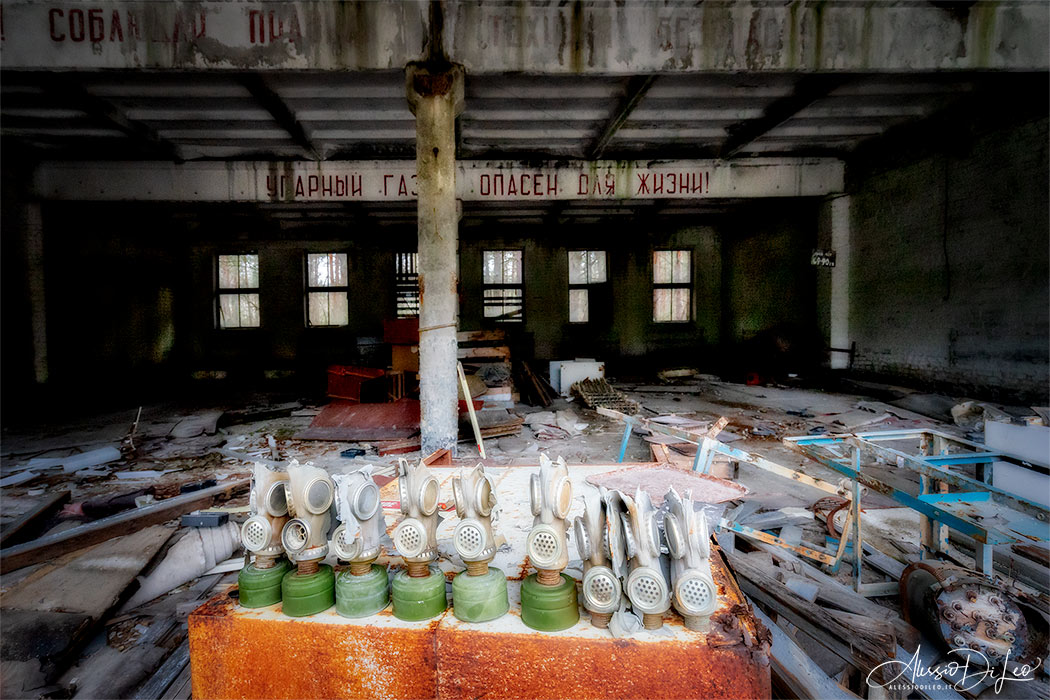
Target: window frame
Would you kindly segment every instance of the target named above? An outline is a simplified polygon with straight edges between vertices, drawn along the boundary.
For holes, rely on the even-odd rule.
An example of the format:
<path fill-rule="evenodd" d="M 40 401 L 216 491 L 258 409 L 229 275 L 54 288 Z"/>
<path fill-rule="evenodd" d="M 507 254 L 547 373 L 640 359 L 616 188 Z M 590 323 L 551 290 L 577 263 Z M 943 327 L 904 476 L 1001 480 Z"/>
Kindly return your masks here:
<path fill-rule="evenodd" d="M 481 254 L 482 289 L 481 300 L 482 321 L 500 324 L 525 324 L 524 271 L 524 248 L 493 248 L 491 249 L 482 249 Z M 485 257 L 486 253 L 501 253 L 500 259 L 501 269 L 504 263 L 503 254 L 508 253 L 520 253 L 520 269 L 521 281 L 515 284 L 499 283 L 488 283 L 484 282 Z M 485 293 L 490 290 L 519 290 L 520 310 L 517 317 L 495 316 L 490 316 L 485 313 L 487 305 Z M 506 306 L 505 300 L 500 306 Z"/>
<path fill-rule="evenodd" d="M 318 252 L 308 250 L 303 253 L 303 274 L 304 294 L 303 298 L 304 308 L 304 319 L 305 327 L 309 329 L 337 329 L 349 327 L 350 323 L 349 298 L 350 256 L 345 250 L 330 250 Z M 310 294 L 315 293 L 340 293 L 346 294 L 347 310 L 347 320 L 345 324 L 313 324 L 310 320 Z M 309 260 L 311 255 L 344 255 L 346 259 L 346 273 L 347 281 L 346 285 L 330 286 L 311 286 Z"/>
<path fill-rule="evenodd" d="M 234 252 L 218 252 L 214 253 L 213 270 L 213 286 L 214 290 L 213 299 L 214 329 L 221 331 L 249 331 L 261 329 L 263 324 L 261 297 L 261 256 L 257 250 L 241 250 Z M 252 326 L 239 325 L 235 326 L 222 326 L 222 309 L 221 300 L 223 296 L 238 296 L 255 294 L 259 299 L 259 321 L 258 325 Z M 221 258 L 231 256 L 241 257 L 246 256 L 255 256 L 258 269 L 257 287 L 231 287 L 225 288 L 221 286 Z"/>
<path fill-rule="evenodd" d="M 566 250 L 566 255 L 567 269 L 571 271 L 570 256 L 574 253 L 602 253 L 605 261 L 605 280 L 598 282 L 594 282 L 590 281 L 590 270 L 588 264 L 588 281 L 585 283 L 568 283 L 568 296 L 567 301 L 568 323 L 575 325 L 585 325 L 591 323 L 590 308 L 590 304 L 591 290 L 600 285 L 607 284 L 609 279 L 608 268 L 609 254 L 608 250 L 598 250 L 573 248 Z M 587 319 L 582 321 L 572 321 L 572 307 L 571 300 L 573 291 L 584 291 L 587 295 Z"/>
<path fill-rule="evenodd" d="M 397 251 L 394 255 L 394 310 L 395 318 L 400 319 L 418 318 L 420 309 L 420 297 L 418 281 L 419 268 L 418 261 L 418 251 Z M 415 313 L 402 313 L 402 297 L 411 300 L 414 296 L 414 303 Z M 413 260 L 412 266 L 414 272 L 403 272 L 400 268 L 404 259 Z M 408 279 L 412 278 L 412 291 L 408 291 L 410 287 Z M 412 306 L 411 301 L 407 301 L 406 306 Z"/>
<path fill-rule="evenodd" d="M 663 247 L 659 248 L 653 248 L 649 260 L 653 295 L 652 300 L 653 313 L 650 321 L 655 324 L 688 324 L 693 322 L 694 318 L 694 280 L 695 276 L 694 267 L 694 248 L 682 247 Z M 689 269 L 688 282 L 656 283 L 655 278 L 655 257 L 657 252 L 687 252 L 689 256 Z M 688 318 L 679 320 L 657 320 L 655 312 L 655 296 L 658 289 L 688 289 Z"/>

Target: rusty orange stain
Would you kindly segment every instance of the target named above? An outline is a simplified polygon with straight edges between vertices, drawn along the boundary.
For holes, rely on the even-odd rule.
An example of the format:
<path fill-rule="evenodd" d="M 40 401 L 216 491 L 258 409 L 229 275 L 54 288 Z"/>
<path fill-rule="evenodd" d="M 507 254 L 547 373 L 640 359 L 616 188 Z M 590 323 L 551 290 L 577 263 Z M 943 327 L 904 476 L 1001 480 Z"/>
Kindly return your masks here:
<path fill-rule="evenodd" d="M 448 613 L 417 625 L 393 622 L 390 607 L 377 614 L 376 624 L 345 621 L 335 617 L 296 620 L 274 616 L 273 611 L 245 610 L 225 592 L 203 604 L 189 618 L 192 684 L 194 698 L 476 698 L 482 696 L 516 698 L 770 698 L 769 632 L 757 621 L 723 561 L 720 550 L 713 546 L 712 572 L 723 602 L 706 635 L 684 632 L 681 619 L 669 612 L 664 620 L 677 636 L 659 642 L 557 634 L 485 631 L 484 627 L 456 625 Z"/>

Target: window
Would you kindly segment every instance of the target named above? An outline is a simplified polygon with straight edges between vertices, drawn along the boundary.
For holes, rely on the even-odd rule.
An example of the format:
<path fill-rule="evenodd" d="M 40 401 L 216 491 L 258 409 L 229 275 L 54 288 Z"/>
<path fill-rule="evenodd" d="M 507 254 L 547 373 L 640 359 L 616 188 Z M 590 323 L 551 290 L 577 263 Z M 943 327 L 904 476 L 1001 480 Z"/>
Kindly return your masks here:
<path fill-rule="evenodd" d="M 496 250 L 483 252 L 483 316 L 499 322 L 523 322 L 523 291 L 522 250 Z"/>
<path fill-rule="evenodd" d="M 257 254 L 242 254 L 238 255 L 218 255 L 218 279 L 217 310 L 219 328 L 224 329 L 260 327 L 259 292 L 259 259 Z"/>
<path fill-rule="evenodd" d="M 569 304 L 569 322 L 574 323 L 587 323 L 589 319 L 589 285 L 601 284 L 607 282 L 606 265 L 606 251 L 568 251 Z"/>
<path fill-rule="evenodd" d="M 347 256 L 343 253 L 328 253 L 314 254 L 307 254 L 307 325 L 313 327 L 323 327 L 344 326 L 348 324 L 347 273 Z"/>
<path fill-rule="evenodd" d="M 692 285 L 691 262 L 691 250 L 658 250 L 653 253 L 653 321 L 658 322 L 688 322 L 691 317 L 691 297 Z"/>
<path fill-rule="evenodd" d="M 419 316 L 418 257 L 418 253 L 395 253 L 395 279 L 396 313 L 397 318 L 410 318 Z"/>

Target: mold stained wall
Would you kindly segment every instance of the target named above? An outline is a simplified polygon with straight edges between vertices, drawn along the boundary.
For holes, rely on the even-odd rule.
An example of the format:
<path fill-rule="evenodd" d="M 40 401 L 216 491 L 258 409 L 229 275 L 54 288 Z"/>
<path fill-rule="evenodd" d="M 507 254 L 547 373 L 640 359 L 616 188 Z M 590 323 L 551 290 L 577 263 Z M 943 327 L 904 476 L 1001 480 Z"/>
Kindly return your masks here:
<path fill-rule="evenodd" d="M 1011 400 L 1046 401 L 1050 383 L 1050 245 L 1048 201 L 1048 119 L 1044 115 L 986 129 L 982 124 L 952 131 L 953 138 L 934 147 L 904 143 L 870 151 L 878 154 L 851 166 L 848 173 L 851 207 L 850 336 L 858 345 L 857 367 L 871 372 L 946 384 Z"/>
<path fill-rule="evenodd" d="M 343 224 L 284 229 L 258 211 L 231 206 L 44 203 L 44 225 L 50 382 L 54 388 L 106 388 L 107 392 L 139 395 L 147 389 L 186 388 L 186 379 L 196 370 L 226 371 L 228 378 L 254 387 L 272 369 L 321 390 L 329 363 L 387 366 L 390 351 L 381 344 L 383 319 L 395 317 L 394 254 L 415 249 L 415 226 L 361 229 Z M 755 213 L 643 223 L 613 220 L 598 226 L 538 226 L 462 225 L 460 240 L 460 329 L 490 328 L 482 317 L 481 255 L 487 249 L 518 248 L 524 251 L 525 324 L 509 329 L 515 353 L 539 359 L 598 357 L 649 373 L 655 368 L 686 365 L 716 372 L 724 338 L 731 344 L 746 340 L 759 331 L 787 323 L 806 327 L 815 324 L 813 271 L 807 262 L 816 228 L 816 205 L 757 203 Z M 260 329 L 217 330 L 214 304 L 216 255 L 254 252 L 260 257 Z M 304 301 L 305 255 L 309 252 L 348 253 L 350 325 L 338 328 L 306 328 Z M 686 323 L 659 324 L 652 321 L 652 251 L 663 247 L 692 250 L 693 314 Z M 609 282 L 591 291 L 589 324 L 568 323 L 568 250 L 606 250 Z M 14 321 L 24 325 L 24 314 L 3 319 L 6 332 Z"/>

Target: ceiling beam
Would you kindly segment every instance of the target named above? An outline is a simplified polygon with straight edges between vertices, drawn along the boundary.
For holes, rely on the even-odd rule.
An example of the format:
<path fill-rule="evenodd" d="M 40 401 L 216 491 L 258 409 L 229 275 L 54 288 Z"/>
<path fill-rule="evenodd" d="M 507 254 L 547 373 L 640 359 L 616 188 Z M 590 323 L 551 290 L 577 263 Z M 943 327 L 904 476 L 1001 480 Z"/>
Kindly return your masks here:
<path fill-rule="evenodd" d="M 765 109 L 762 117 L 742 122 L 737 126 L 729 128 L 729 135 L 721 147 L 719 157 L 723 159 L 731 158 L 747 146 L 792 118 L 801 111 L 846 82 L 847 77 L 835 75 L 820 75 L 818 76 L 805 76 L 799 80 L 791 94 L 775 100 Z"/>
<path fill-rule="evenodd" d="M 627 80 L 625 94 L 599 136 L 588 150 L 587 157 L 593 159 L 600 157 L 603 151 L 619 129 L 642 100 L 656 79 L 657 75 L 633 76 Z"/>
<path fill-rule="evenodd" d="M 180 164 L 186 160 L 176 144 L 162 137 L 147 124 L 130 118 L 118 107 L 109 101 L 94 95 L 80 82 L 64 74 L 55 73 L 49 76 L 46 82 L 46 90 L 66 101 L 71 101 L 76 108 L 105 123 L 135 140 L 145 144 L 153 151 L 165 158 Z"/>
<path fill-rule="evenodd" d="M 263 76 L 256 73 L 242 75 L 240 82 L 263 108 L 267 110 L 279 126 L 289 134 L 295 143 L 305 150 L 314 160 L 322 160 L 321 156 L 298 119 L 280 96 L 270 86 Z"/>

